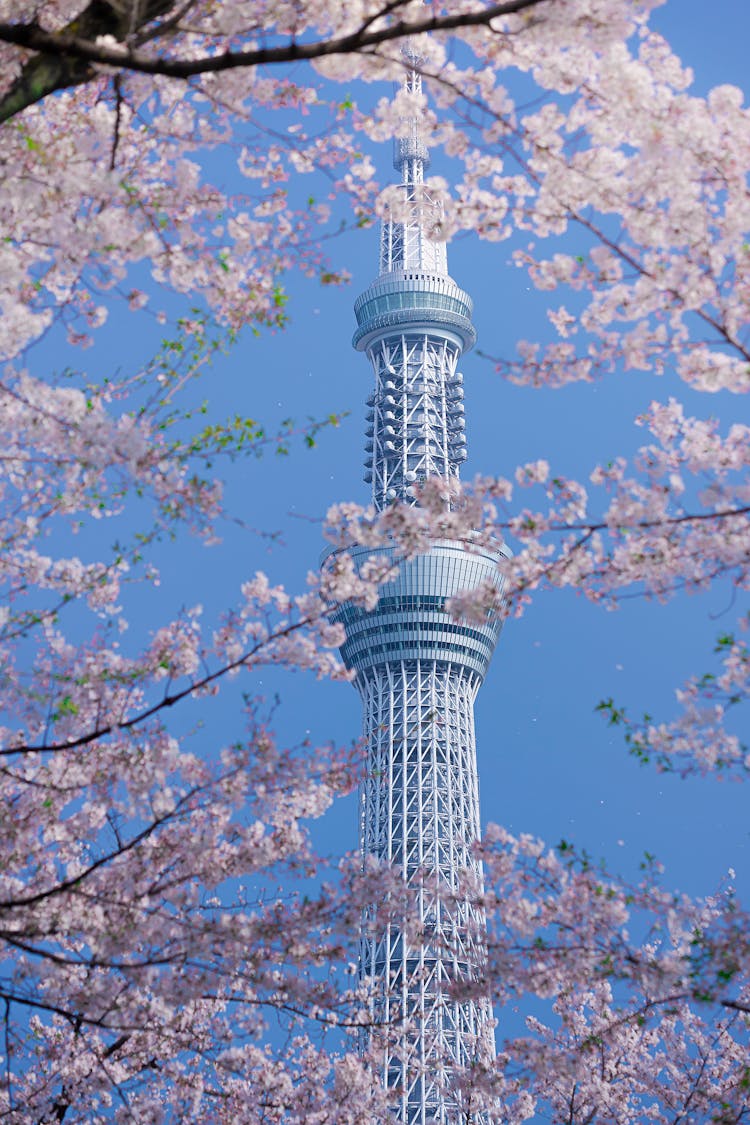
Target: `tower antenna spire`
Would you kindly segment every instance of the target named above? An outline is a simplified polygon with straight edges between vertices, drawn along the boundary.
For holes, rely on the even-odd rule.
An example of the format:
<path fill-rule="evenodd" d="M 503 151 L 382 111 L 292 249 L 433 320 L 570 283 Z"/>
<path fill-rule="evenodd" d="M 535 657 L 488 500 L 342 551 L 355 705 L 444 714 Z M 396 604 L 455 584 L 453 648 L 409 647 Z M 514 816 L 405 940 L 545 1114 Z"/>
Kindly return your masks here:
<path fill-rule="evenodd" d="M 435 237 L 442 224 L 443 210 L 441 201 L 435 197 L 425 182 L 425 172 L 430 163 L 429 151 L 425 141 L 422 120 L 417 104 L 422 94 L 422 74 L 420 68 L 424 59 L 408 41 L 401 49 L 405 72 L 401 88 L 411 101 L 411 113 L 402 119 L 401 135 L 394 140 L 393 164 L 400 177 L 399 188 L 403 197 L 393 216 L 386 215 L 381 230 L 379 273 L 381 277 L 392 272 L 418 270 L 447 277 L 448 271 L 445 241 Z"/>
<path fill-rule="evenodd" d="M 402 182 L 406 187 L 422 184 L 424 180 L 424 173 L 430 162 L 429 153 L 422 134 L 421 119 L 415 111 L 408 119 L 406 136 L 396 138 L 394 145 L 394 168 L 400 173 Z M 401 89 L 416 98 L 422 94 L 422 75 L 420 67 L 425 58 L 417 52 L 411 40 L 407 40 L 401 47 L 401 54 L 407 66 Z"/>

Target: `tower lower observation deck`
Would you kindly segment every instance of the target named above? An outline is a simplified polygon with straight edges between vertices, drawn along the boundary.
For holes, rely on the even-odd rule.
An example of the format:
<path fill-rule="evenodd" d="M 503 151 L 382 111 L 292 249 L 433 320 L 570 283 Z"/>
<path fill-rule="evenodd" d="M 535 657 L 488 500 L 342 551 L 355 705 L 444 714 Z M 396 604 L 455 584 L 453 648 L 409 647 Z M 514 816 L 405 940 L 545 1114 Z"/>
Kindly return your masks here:
<path fill-rule="evenodd" d="M 497 642 L 501 625 L 490 619 L 480 625 L 455 620 L 445 609 L 446 599 L 489 582 L 502 586 L 498 562 L 510 552 L 502 545 L 491 551 L 463 541 L 437 540 L 426 554 L 400 561 L 392 547 L 381 548 L 398 569 L 382 587 L 377 607 L 371 612 L 343 604 L 334 615 L 347 629 L 341 657 L 356 673 L 355 684 L 363 702 L 368 761 L 361 796 L 361 846 L 363 854 L 395 866 L 413 892 L 407 917 L 382 927 L 376 922 L 374 909 L 364 912 L 359 973 L 371 986 L 373 1026 L 367 1042 L 391 1097 L 395 1119 L 406 1125 L 460 1125 L 468 1112 L 455 1083 L 461 1069 L 494 1056 L 490 998 L 454 999 L 455 982 L 481 980 L 486 920 L 463 887 L 481 887 L 482 871 L 473 849 L 480 828 L 473 704 Z M 448 276 L 445 244 L 428 238 L 442 212 L 423 182 L 427 155 L 415 117 L 396 147 L 395 166 L 400 172 L 406 207 L 400 218 L 382 224 L 379 276 L 356 301 L 355 348 L 366 352 L 374 371 L 375 387 L 369 398 L 365 474 L 377 510 L 395 502 L 416 504 L 415 486 L 429 477 L 455 479 L 466 456 L 463 379 L 457 367 L 461 356 L 475 341 L 470 297 Z M 422 83 L 412 56 L 405 89 L 419 97 Z M 352 548 L 355 566 L 378 552 L 368 548 Z"/>

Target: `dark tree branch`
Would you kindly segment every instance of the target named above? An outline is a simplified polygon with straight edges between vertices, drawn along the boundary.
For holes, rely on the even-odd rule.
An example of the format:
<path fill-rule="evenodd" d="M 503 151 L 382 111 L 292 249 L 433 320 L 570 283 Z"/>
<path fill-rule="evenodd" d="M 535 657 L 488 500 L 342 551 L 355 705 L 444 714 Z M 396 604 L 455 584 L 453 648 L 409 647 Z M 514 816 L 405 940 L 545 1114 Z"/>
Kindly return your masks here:
<path fill-rule="evenodd" d="M 96 74 L 95 65 L 105 65 L 119 70 L 183 79 L 233 69 L 311 60 L 372 50 L 385 43 L 417 34 L 455 30 L 466 27 L 487 26 L 494 19 L 517 13 L 555 0 L 505 0 L 474 11 L 396 22 L 374 29 L 372 17 L 354 32 L 330 39 L 303 43 L 292 40 L 280 46 L 228 51 L 192 59 L 151 56 L 126 46 L 110 47 L 97 42 L 99 36 L 112 35 L 121 42 L 126 38 L 121 18 L 105 0 L 93 0 L 84 13 L 60 32 L 48 32 L 35 21 L 28 23 L 0 22 L 0 42 L 39 53 L 25 67 L 19 79 L 0 102 L 0 123 L 56 90 L 85 83 Z M 176 30 L 179 16 L 191 6 L 187 4 L 172 17 L 143 34 L 142 41 Z M 141 22 L 141 28 L 171 8 L 169 0 L 152 0 Z M 378 19 L 394 7 L 392 0 L 377 15 Z"/>
<path fill-rule="evenodd" d="M 119 40 L 124 39 L 129 29 L 120 12 L 106 0 L 90 0 L 88 6 L 60 33 L 44 31 L 34 20 L 30 24 L 0 23 L 0 41 L 41 52 L 25 64 L 20 76 L 0 101 L 0 122 L 7 120 L 28 106 L 37 102 L 57 90 L 83 84 L 95 77 L 97 72 L 92 64 L 96 59 L 65 47 L 68 40 L 85 43 L 94 50 L 97 37 L 110 35 Z M 143 7 L 139 26 L 144 27 L 172 8 L 172 0 L 147 0 Z M 26 39 L 29 35 L 33 40 L 38 34 L 46 42 L 38 47 Z"/>
<path fill-rule="evenodd" d="M 87 733 L 59 743 L 43 743 L 33 746 L 0 747 L 0 757 L 13 756 L 23 753 L 47 753 L 68 750 L 87 745 L 94 741 L 117 732 L 130 730 L 162 711 L 201 691 L 233 671 L 251 663 L 254 657 L 263 651 L 264 647 L 288 636 L 314 623 L 316 619 L 305 617 L 278 630 L 236 659 L 193 681 L 184 688 L 169 694 L 131 718 L 99 725 Z"/>
<path fill-rule="evenodd" d="M 190 11 L 195 6 L 196 0 L 184 0 L 186 2 L 167 15 L 166 18 L 138 34 L 137 39 L 138 44 L 141 45 L 146 42 L 163 36 L 169 32 L 178 28 L 179 23 Z"/>
<path fill-rule="evenodd" d="M 112 146 L 110 160 L 110 170 L 114 170 L 116 163 L 117 150 L 119 143 L 120 136 L 121 118 L 123 99 L 121 87 L 121 76 L 119 73 L 114 76 L 113 85 L 115 96 L 115 119 Z"/>

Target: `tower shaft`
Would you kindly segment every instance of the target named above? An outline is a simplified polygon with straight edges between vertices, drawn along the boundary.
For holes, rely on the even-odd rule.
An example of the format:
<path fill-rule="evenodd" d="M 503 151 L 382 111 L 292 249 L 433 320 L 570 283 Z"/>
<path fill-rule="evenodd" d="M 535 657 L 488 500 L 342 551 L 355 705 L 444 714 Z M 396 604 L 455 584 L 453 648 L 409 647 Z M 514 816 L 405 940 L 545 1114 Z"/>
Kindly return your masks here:
<path fill-rule="evenodd" d="M 508 549 L 482 550 L 470 541 L 436 540 L 426 553 L 407 560 L 397 555 L 395 546 L 379 548 L 396 567 L 371 613 L 346 603 L 334 615 L 345 624 L 347 637 L 341 651 L 362 699 L 368 760 L 361 796 L 361 845 L 363 857 L 394 865 L 406 884 L 408 909 L 385 926 L 374 907 L 364 912 L 359 973 L 371 988 L 373 1027 L 368 1042 L 401 1125 L 454 1125 L 473 1120 L 456 1087 L 457 1072 L 494 1052 L 490 999 L 458 999 L 455 985 L 481 979 L 485 922 L 465 887 L 481 888 L 482 871 L 472 849 L 480 829 L 473 705 L 499 636 L 500 623 L 488 619 L 480 625 L 454 620 L 445 608 L 446 599 L 489 582 L 500 588 L 499 560 Z M 379 276 L 356 301 L 354 347 L 367 353 L 376 383 L 368 400 L 366 477 L 377 510 L 395 502 L 417 504 L 418 486 L 430 476 L 454 481 L 466 456 L 460 355 L 475 342 L 471 300 L 448 274 L 445 243 L 433 240 L 443 213 L 424 182 L 428 156 L 415 112 L 396 141 L 394 164 L 401 174 L 402 207 L 382 224 Z M 422 89 L 416 58 L 409 55 L 405 91 L 418 99 Z M 360 547 L 349 550 L 358 568 L 374 551 Z"/>
<path fill-rule="evenodd" d="M 367 439 L 367 477 L 371 479 L 374 503 L 379 509 L 395 499 L 410 502 L 415 482 L 436 475 L 448 480 L 458 477 L 460 463 L 465 457 L 462 375 L 456 370 L 461 350 L 457 341 L 435 331 L 393 333 L 379 340 L 368 351 L 375 373 L 376 389 L 369 401 Z"/>
<path fill-rule="evenodd" d="M 427 659 L 388 664 L 374 669 L 361 681 L 365 726 L 369 747 L 368 775 L 362 791 L 362 852 L 395 865 L 414 890 L 407 933 L 402 925 L 390 925 L 380 931 L 367 915 L 364 920 L 360 965 L 362 975 L 376 983 L 372 1014 L 383 1027 L 382 1080 L 398 1094 L 398 1120 L 411 1123 L 441 1122 L 460 1119 L 459 1105 L 449 1086 L 454 1067 L 467 1067 L 492 1050 L 489 1001 L 460 1002 L 451 998 L 452 985 L 472 978 L 480 960 L 484 917 L 459 893 L 459 872 L 481 882 L 481 872 L 471 848 L 479 833 L 473 706 L 480 677 L 462 667 Z"/>

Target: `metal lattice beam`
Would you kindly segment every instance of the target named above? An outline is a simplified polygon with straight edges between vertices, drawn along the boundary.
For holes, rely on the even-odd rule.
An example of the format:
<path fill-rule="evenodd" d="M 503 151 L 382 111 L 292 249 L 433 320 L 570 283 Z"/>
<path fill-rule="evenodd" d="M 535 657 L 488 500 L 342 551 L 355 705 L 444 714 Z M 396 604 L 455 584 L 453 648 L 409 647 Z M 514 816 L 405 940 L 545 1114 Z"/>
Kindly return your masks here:
<path fill-rule="evenodd" d="M 369 349 L 369 356 L 375 375 L 376 389 L 370 397 L 368 413 L 366 477 L 372 481 L 372 500 L 378 509 L 395 500 L 412 502 L 415 484 L 434 474 L 448 479 L 457 477 L 466 453 L 462 376 L 457 370 L 460 348 L 456 342 L 434 334 L 404 334 L 382 338 Z"/>
<path fill-rule="evenodd" d="M 491 1058 L 493 1047 L 489 1001 L 458 1002 L 450 998 L 451 986 L 459 979 L 473 979 L 482 970 L 484 915 L 468 901 L 447 902 L 447 892 L 459 892 L 459 878 L 468 874 L 481 885 L 481 869 L 471 849 L 480 832 L 473 706 L 480 681 L 478 674 L 456 666 L 417 661 L 373 669 L 358 681 L 370 754 L 367 777 L 362 790 L 362 843 L 364 853 L 395 865 L 414 889 L 409 918 L 380 932 L 368 913 L 362 922 L 361 973 L 373 988 L 373 1018 L 384 1030 L 379 1040 L 383 1081 L 400 1093 L 399 1119 L 409 1125 L 456 1122 L 462 1113 L 450 1086 L 451 1070 Z"/>

